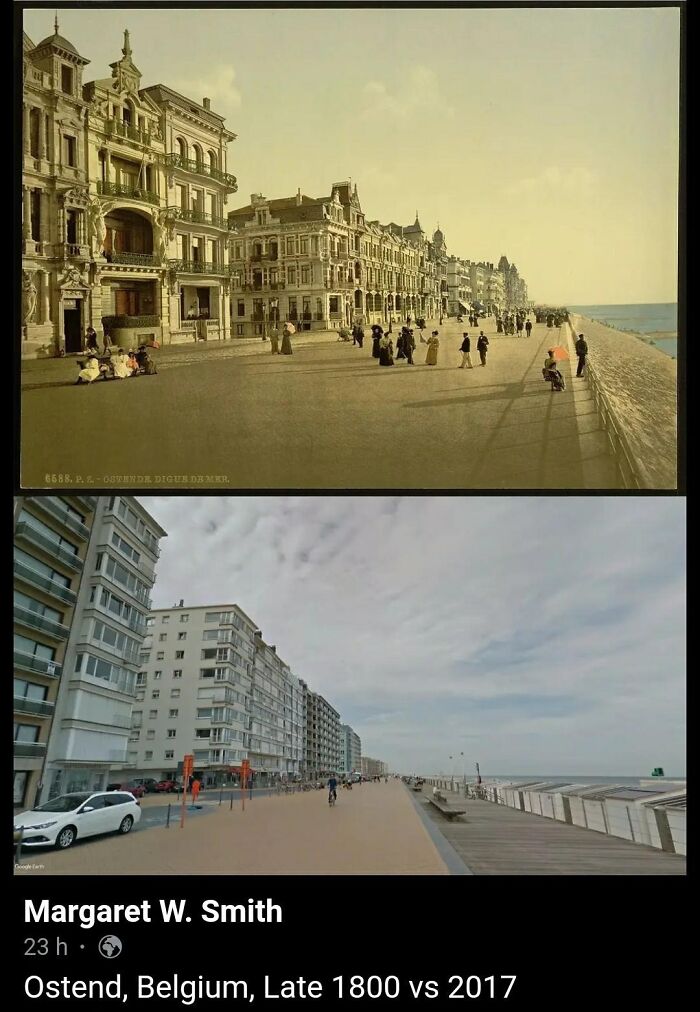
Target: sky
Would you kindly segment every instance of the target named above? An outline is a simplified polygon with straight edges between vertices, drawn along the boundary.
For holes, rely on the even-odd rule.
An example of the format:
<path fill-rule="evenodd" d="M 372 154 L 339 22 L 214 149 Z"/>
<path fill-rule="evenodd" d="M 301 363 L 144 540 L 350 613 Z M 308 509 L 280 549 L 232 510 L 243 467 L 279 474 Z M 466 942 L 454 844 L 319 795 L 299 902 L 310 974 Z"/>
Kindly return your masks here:
<path fill-rule="evenodd" d="M 134 61 L 143 74 L 142 87 L 161 82 L 201 102 L 205 95 L 238 137 L 230 148 L 229 169 L 238 177 L 239 191 L 230 197 L 227 211 L 246 204 L 252 192 L 274 198 L 302 192 L 315 197 L 330 194 L 333 182 L 352 178 L 368 220 L 412 224 L 417 210 L 424 229 L 431 234 L 439 222 L 452 255 L 497 263 L 502 254 L 517 265 L 535 301 L 576 305 L 677 301 L 679 10 L 671 8 L 529 9 L 399 9 L 173 10 L 154 2 L 154 9 L 59 9 L 60 32 L 90 61 L 84 81 L 109 76 L 108 64 L 120 57 L 124 29 L 129 27 Z M 25 10 L 25 30 L 36 43 L 53 32 L 53 10 Z"/>
<path fill-rule="evenodd" d="M 138 497 L 166 531 L 154 591 L 154 607 L 237 604 L 254 620 L 294 673 L 327 698 L 361 737 L 364 754 L 387 761 L 395 772 L 472 774 L 477 761 L 484 776 L 539 773 L 612 776 L 647 776 L 658 765 L 670 776 L 685 775 L 685 501 L 674 497 L 235 496 L 227 497 Z"/>

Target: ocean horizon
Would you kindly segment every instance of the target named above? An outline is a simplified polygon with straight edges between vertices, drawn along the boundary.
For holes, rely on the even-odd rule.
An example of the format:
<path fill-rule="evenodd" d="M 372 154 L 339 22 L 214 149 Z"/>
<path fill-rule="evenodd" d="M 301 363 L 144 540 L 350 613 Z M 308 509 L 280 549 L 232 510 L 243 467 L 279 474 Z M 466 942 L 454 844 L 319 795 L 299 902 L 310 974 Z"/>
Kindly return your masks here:
<path fill-rule="evenodd" d="M 655 347 L 675 359 L 677 355 L 678 307 L 676 302 L 668 303 L 568 305 L 569 310 L 593 320 L 609 324 L 616 329 L 644 335 L 658 333 L 668 334 L 667 338 L 652 338 Z"/>
<path fill-rule="evenodd" d="M 661 785 L 666 781 L 681 781 L 686 782 L 686 775 L 678 776 L 668 775 L 653 779 L 649 773 L 638 776 L 611 776 L 552 774 L 496 774 L 492 775 L 481 773 L 482 782 L 486 783 L 516 781 L 559 782 L 569 784 L 610 784 L 633 785 L 638 786 L 642 780 L 657 780 Z M 451 780 L 451 774 L 440 773 L 433 776 Z M 468 783 L 473 783 L 477 780 L 473 773 L 467 776 Z M 454 780 L 461 782 L 464 776 L 455 774 Z"/>

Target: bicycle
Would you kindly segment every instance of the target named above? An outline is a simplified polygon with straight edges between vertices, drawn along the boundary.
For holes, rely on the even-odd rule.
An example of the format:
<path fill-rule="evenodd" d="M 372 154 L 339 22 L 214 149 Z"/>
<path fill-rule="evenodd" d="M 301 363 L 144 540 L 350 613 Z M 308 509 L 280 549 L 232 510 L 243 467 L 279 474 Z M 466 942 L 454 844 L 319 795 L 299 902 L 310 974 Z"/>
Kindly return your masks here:
<path fill-rule="evenodd" d="M 331 807 L 335 805 L 337 798 L 336 791 L 332 789 L 329 793 L 328 803 Z"/>

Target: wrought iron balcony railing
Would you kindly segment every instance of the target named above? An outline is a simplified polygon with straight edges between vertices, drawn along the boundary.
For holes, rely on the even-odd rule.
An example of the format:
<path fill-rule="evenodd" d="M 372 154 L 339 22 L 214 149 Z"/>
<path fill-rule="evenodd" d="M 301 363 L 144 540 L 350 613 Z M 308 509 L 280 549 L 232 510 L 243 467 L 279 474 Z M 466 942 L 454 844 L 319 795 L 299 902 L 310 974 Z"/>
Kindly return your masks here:
<path fill-rule="evenodd" d="M 158 267 L 162 265 L 161 260 L 152 253 L 140 253 L 123 251 L 117 252 L 106 252 L 105 256 L 108 262 L 114 264 L 130 264 L 142 266 L 149 266 Z"/>
<path fill-rule="evenodd" d="M 218 181 L 225 185 L 227 189 L 236 192 L 238 188 L 236 177 L 197 160 L 189 159 L 184 157 L 177 153 L 170 153 L 165 155 L 165 165 L 172 168 L 179 168 L 200 175 L 209 177 Z"/>
<path fill-rule="evenodd" d="M 212 262 L 189 260 L 179 260 L 171 259 L 169 262 L 170 267 L 175 270 L 184 273 L 193 273 L 209 275 L 222 275 L 228 273 L 228 268 L 222 264 L 216 264 Z"/>
<path fill-rule="evenodd" d="M 172 220 L 179 220 L 202 224 L 207 224 L 218 229 L 228 230 L 228 221 L 226 219 L 198 209 L 192 208 L 168 207 L 166 210 L 168 218 Z"/>
<path fill-rule="evenodd" d="M 100 196 L 118 196 L 158 205 L 160 201 L 159 196 L 143 187 L 118 183 L 99 181 L 97 183 L 97 191 Z"/>
<path fill-rule="evenodd" d="M 134 140 L 146 145 L 150 145 L 151 141 L 151 132 L 115 119 L 107 119 L 104 124 L 106 133 L 113 136 Z"/>

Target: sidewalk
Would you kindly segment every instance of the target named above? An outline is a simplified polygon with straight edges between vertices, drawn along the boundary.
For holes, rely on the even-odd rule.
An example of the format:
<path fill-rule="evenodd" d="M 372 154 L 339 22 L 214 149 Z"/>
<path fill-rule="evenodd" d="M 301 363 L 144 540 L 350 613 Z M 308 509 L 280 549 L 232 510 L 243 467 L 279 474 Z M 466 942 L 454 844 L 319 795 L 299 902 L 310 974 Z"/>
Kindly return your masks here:
<path fill-rule="evenodd" d="M 198 801 L 212 809 L 205 818 L 188 818 L 182 830 L 174 814 L 170 828 L 139 829 L 126 836 L 93 837 L 64 852 L 25 849 L 21 863 L 41 866 L 30 870 L 17 869 L 17 874 L 43 874 L 104 875 L 106 870 L 115 875 L 199 874 L 208 875 L 262 874 L 271 875 L 323 874 L 418 875 L 448 875 L 448 870 L 402 783 L 392 780 L 387 783 L 369 783 L 354 787 L 352 791 L 339 790 L 337 806 L 329 807 L 325 790 L 247 800 L 243 812 L 239 796 L 234 798 L 233 811 L 227 798 L 219 808 L 218 796 L 202 795 Z"/>

